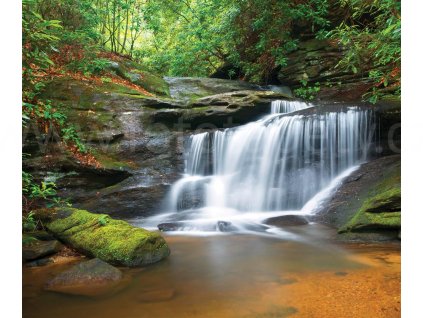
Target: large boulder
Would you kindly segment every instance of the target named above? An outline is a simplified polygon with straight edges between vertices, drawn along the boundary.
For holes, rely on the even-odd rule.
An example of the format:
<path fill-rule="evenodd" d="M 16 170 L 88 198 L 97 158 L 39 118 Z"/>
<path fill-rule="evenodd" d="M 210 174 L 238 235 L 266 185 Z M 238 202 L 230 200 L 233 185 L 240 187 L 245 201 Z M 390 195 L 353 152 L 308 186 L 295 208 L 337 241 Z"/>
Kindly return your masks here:
<path fill-rule="evenodd" d="M 119 220 L 115 220 L 104 214 L 94 214 L 84 210 L 80 210 L 73 208 L 59 208 L 55 209 L 44 209 L 36 211 L 36 216 L 41 219 L 48 231 L 67 245 L 86 255 L 99 258 L 109 263 L 116 265 L 120 265 L 133 267 L 146 265 L 157 262 L 168 256 L 170 252 L 168 245 L 160 234 L 135 227 L 124 221 Z"/>
<path fill-rule="evenodd" d="M 70 294 L 89 296 L 96 296 L 105 294 L 115 290 L 117 286 L 122 279 L 123 275 L 120 270 L 97 258 L 88 261 L 84 261 L 57 275 L 48 281 L 45 286 L 46 290 Z"/>
<path fill-rule="evenodd" d="M 385 239 L 396 238 L 401 228 L 401 183 L 400 168 L 401 166 L 400 155 L 394 155 L 377 159 L 364 164 L 357 170 L 348 177 L 324 206 L 317 214 L 314 220 L 320 222 L 333 226 L 346 238 L 359 239 L 363 238 L 376 239 Z"/>

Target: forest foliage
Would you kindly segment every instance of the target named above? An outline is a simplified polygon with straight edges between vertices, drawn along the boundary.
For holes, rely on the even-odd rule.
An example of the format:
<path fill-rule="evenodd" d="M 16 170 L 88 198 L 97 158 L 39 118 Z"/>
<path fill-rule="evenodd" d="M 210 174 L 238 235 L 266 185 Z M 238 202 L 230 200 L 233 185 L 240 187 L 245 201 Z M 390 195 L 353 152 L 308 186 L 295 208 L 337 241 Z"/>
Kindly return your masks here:
<path fill-rule="evenodd" d="M 56 48 L 68 59 L 64 61 L 74 70 L 98 74 L 105 66 L 106 61 L 95 54 L 99 50 L 105 50 L 117 54 L 125 55 L 142 63 L 159 74 L 174 76 L 209 76 L 225 64 L 229 66 L 228 75 L 234 78 L 240 78 L 259 83 L 267 82 L 272 72 L 287 64 L 287 55 L 296 49 L 300 41 L 316 38 L 336 41 L 340 46 L 347 48 L 347 54 L 338 66 L 354 73 L 364 72 L 375 84 L 374 93 L 379 90 L 399 93 L 400 67 L 401 9 L 400 0 L 186 0 L 25 0 L 23 5 L 30 5 L 32 11 L 36 12 L 44 22 L 48 21 L 53 24 L 45 27 L 51 30 L 52 36 L 59 38 L 61 46 Z M 50 39 L 44 38 L 37 44 L 44 47 Z M 83 58 L 76 53 L 77 48 L 84 49 Z"/>

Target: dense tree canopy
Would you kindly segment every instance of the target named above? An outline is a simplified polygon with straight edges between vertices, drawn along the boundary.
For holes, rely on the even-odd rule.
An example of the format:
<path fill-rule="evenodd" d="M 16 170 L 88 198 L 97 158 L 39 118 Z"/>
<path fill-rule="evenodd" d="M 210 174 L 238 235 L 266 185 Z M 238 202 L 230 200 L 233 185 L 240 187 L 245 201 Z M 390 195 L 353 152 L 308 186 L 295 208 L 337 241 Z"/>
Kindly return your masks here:
<path fill-rule="evenodd" d="M 231 66 L 230 75 L 240 75 L 252 81 L 263 82 L 276 67 L 286 65 L 286 54 L 295 49 L 299 41 L 311 38 L 330 38 L 349 48 L 349 53 L 341 64 L 357 72 L 364 61 L 378 68 L 385 65 L 387 71 L 399 73 L 400 55 L 400 33 L 401 27 L 400 0 L 258 0 L 183 0 L 179 1 L 163 0 L 34 0 L 23 2 L 32 4 L 34 10 L 45 20 L 60 20 L 65 31 L 60 30 L 61 41 L 85 43 L 89 40 L 111 52 L 129 55 L 145 63 L 160 73 L 167 75 L 192 76 L 208 76 L 225 63 Z M 370 75 L 378 81 L 389 78 L 378 70 Z"/>

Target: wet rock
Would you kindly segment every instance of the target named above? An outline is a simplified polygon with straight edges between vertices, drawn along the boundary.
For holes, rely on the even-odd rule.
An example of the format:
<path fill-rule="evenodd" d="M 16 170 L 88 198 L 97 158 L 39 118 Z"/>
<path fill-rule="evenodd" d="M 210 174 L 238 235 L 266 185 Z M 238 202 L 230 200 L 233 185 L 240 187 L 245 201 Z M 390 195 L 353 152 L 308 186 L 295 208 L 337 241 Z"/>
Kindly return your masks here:
<path fill-rule="evenodd" d="M 389 192 L 385 192 L 380 195 L 369 202 L 369 206 L 367 207 L 366 211 L 371 213 L 396 212 L 401 211 L 401 194 L 398 188 L 396 192 L 396 190 Z"/>
<path fill-rule="evenodd" d="M 185 222 L 168 222 L 166 223 L 162 223 L 157 226 L 159 230 L 164 232 L 169 231 L 176 231 L 184 227 Z"/>
<path fill-rule="evenodd" d="M 217 223 L 217 227 L 219 231 L 224 232 L 234 232 L 238 231 L 237 227 L 234 226 L 231 222 L 225 221 L 218 221 Z"/>
<path fill-rule="evenodd" d="M 245 90 L 208 96 L 197 99 L 182 109 L 167 109 L 155 112 L 151 117 L 153 122 L 158 123 L 162 123 L 171 129 L 194 130 L 202 128 L 207 129 L 226 128 L 243 124 L 256 119 L 261 116 L 269 113 L 271 100 L 278 99 L 292 99 L 287 94 L 270 91 L 250 90 Z M 183 122 L 183 126 L 174 124 Z"/>
<path fill-rule="evenodd" d="M 56 237 L 69 246 L 85 255 L 97 257 L 109 263 L 116 265 L 120 265 L 133 267 L 146 265 L 157 262 L 169 255 L 170 251 L 166 242 L 160 234 L 135 227 L 124 221 L 116 220 L 105 214 L 94 214 L 84 210 L 80 210 L 73 208 L 59 208 L 55 209 L 36 210 L 36 216 L 41 219 L 45 227 Z"/>
<path fill-rule="evenodd" d="M 171 288 L 164 288 L 162 289 L 158 289 L 146 291 L 136 296 L 136 299 L 140 302 L 162 302 L 170 300 L 175 297 L 175 290 Z"/>
<path fill-rule="evenodd" d="M 25 266 L 30 267 L 37 267 L 44 266 L 48 264 L 53 263 L 53 260 L 50 258 L 42 258 L 40 259 L 39 259 L 26 263 Z"/>
<path fill-rule="evenodd" d="M 348 182 L 344 182 L 333 195 L 325 205 L 314 217 L 314 221 L 323 223 L 336 227 L 343 238 L 357 240 L 388 240 L 397 239 L 398 232 L 401 228 L 401 209 L 400 205 L 401 191 L 400 187 L 401 181 L 400 173 L 401 159 L 401 155 L 394 155 L 377 159 L 364 164 L 348 178 Z M 360 179 L 354 177 L 360 175 Z"/>
<path fill-rule="evenodd" d="M 279 226 L 277 227 L 293 226 L 306 225 L 309 223 L 306 217 L 299 215 L 282 215 L 284 216 L 279 216 L 266 219 L 263 223 L 268 225 Z"/>
<path fill-rule="evenodd" d="M 62 247 L 59 241 L 55 240 L 49 241 L 43 241 L 35 240 L 28 244 L 23 245 L 22 250 L 22 256 L 25 261 L 34 260 L 59 252 Z"/>
<path fill-rule="evenodd" d="M 82 262 L 59 274 L 47 282 L 45 286 L 46 290 L 70 294 L 90 296 L 96 296 L 111 292 L 117 285 L 122 278 L 122 272 L 118 269 L 97 258 L 91 260 Z"/>
<path fill-rule="evenodd" d="M 107 206 L 107 212 L 110 216 L 118 218 L 129 218 L 141 215 L 145 216 L 152 215 L 157 212 L 159 207 L 158 202 L 160 202 L 169 188 L 169 184 L 155 184 L 151 186 L 129 186 L 122 183 L 97 191 L 92 197 L 73 205 L 79 208 L 85 209 L 97 213 L 104 213 L 104 207 Z"/>

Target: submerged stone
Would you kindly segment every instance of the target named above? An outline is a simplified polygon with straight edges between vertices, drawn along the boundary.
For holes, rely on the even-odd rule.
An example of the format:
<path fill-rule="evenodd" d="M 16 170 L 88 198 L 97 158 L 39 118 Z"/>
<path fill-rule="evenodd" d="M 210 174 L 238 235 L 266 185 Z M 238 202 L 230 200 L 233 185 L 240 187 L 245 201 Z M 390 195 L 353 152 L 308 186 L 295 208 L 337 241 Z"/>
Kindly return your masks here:
<path fill-rule="evenodd" d="M 118 283 L 122 278 L 122 272 L 118 269 L 97 258 L 91 260 L 82 262 L 59 274 L 47 282 L 45 286 L 46 290 L 64 293 L 89 296 L 94 296 L 108 293 L 115 289 Z"/>
<path fill-rule="evenodd" d="M 26 266 L 29 267 L 38 267 L 46 265 L 52 263 L 53 261 L 52 259 L 47 257 L 48 258 L 43 258 L 32 261 L 27 263 Z"/>
<path fill-rule="evenodd" d="M 49 232 L 66 244 L 78 251 L 89 256 L 100 258 L 102 260 L 115 265 L 120 265 L 133 267 L 146 265 L 157 262 L 171 254 L 169 248 L 163 237 L 159 233 L 151 232 L 141 228 L 137 228 L 124 221 L 119 220 L 115 220 L 104 214 L 94 214 L 84 210 L 80 210 L 73 208 L 59 208 L 57 209 L 46 209 L 36 211 L 36 215 L 41 219 Z"/>
<path fill-rule="evenodd" d="M 136 297 L 139 302 L 160 302 L 167 301 L 171 299 L 175 296 L 175 290 L 171 288 L 166 288 L 162 289 L 158 289 L 146 291 L 140 294 Z"/>

